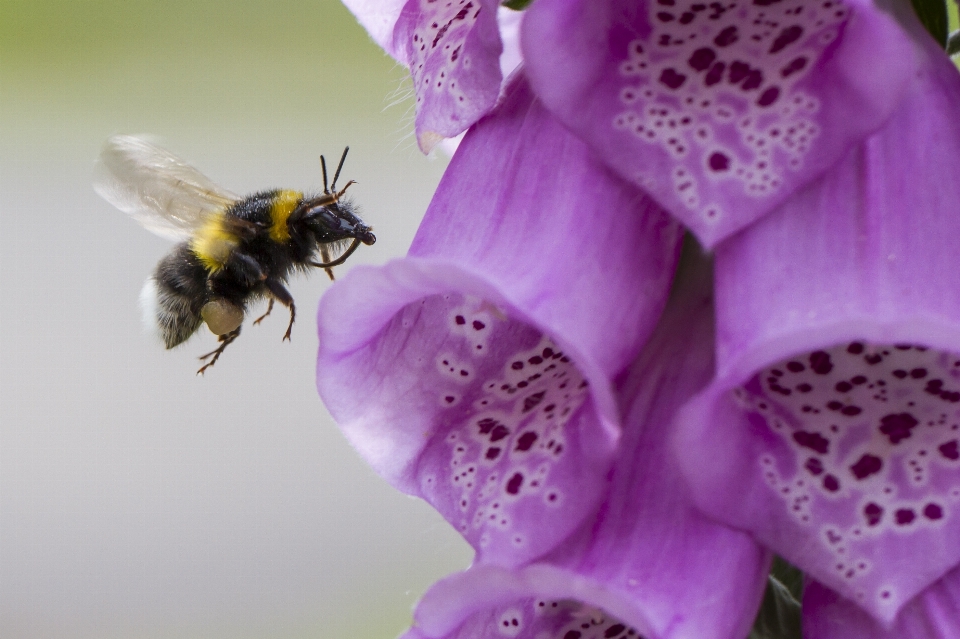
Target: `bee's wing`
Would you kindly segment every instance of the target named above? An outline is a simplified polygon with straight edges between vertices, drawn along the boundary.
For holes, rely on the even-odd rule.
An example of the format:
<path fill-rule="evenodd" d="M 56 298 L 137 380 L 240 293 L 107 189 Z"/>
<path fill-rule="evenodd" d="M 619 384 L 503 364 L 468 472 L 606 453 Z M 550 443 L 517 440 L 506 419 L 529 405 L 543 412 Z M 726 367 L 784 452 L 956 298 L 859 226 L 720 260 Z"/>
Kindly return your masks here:
<path fill-rule="evenodd" d="M 176 240 L 188 239 L 192 233 L 210 214 L 228 207 L 237 200 L 237 196 L 219 187 L 180 158 L 140 137 L 117 135 L 106 141 L 97 164 L 94 185 L 95 191 L 114 206 L 135 218 L 147 229 L 165 238 Z"/>

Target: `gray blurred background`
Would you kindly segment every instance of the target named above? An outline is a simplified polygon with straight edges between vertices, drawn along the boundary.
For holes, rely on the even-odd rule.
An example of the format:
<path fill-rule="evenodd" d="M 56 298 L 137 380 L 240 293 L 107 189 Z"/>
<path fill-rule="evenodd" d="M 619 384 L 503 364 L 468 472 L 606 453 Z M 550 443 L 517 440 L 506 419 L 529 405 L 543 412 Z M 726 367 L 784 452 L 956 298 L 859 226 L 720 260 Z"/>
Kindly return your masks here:
<path fill-rule="evenodd" d="M 152 133 L 219 183 L 238 194 L 273 187 L 320 189 L 319 153 L 336 157 L 347 143 L 352 149 L 343 175 L 360 183 L 350 190 L 380 238 L 374 247 L 362 247 L 340 273 L 360 263 L 377 264 L 404 253 L 446 163 L 416 151 L 403 70 L 382 54 L 340 4 L 331 0 L 220 1 L 0 0 L 0 476 L 0 636 L 7 638 L 205 638 L 394 637 L 409 623 L 411 605 L 432 581 L 467 564 L 471 553 L 459 537 L 425 504 L 398 494 L 375 476 L 346 444 L 314 392 L 315 304 L 329 284 L 323 273 L 291 283 L 300 312 L 291 343 L 281 343 L 286 318 L 282 311 L 244 334 L 204 378 L 194 377 L 198 355 L 214 347 L 215 338 L 206 331 L 169 353 L 141 329 L 138 294 L 143 281 L 169 246 L 93 194 L 91 168 L 102 142 L 113 133 Z"/>

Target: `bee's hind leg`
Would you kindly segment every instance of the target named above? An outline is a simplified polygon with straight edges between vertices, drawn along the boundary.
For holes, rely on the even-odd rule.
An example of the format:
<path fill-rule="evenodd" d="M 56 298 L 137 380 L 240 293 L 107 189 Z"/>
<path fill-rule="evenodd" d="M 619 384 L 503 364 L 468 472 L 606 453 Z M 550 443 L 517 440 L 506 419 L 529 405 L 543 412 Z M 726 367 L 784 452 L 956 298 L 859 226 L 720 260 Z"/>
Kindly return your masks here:
<path fill-rule="evenodd" d="M 290 293 L 279 280 L 271 279 L 267 279 L 264 283 L 267 288 L 275 299 L 288 308 L 290 312 L 290 318 L 288 326 L 282 341 L 289 341 L 291 334 L 293 323 L 294 325 L 296 311 L 294 301 Z"/>
<path fill-rule="evenodd" d="M 273 309 L 274 304 L 274 300 L 271 296 L 268 301 L 268 306 L 266 312 L 255 320 L 253 321 L 253 325 L 257 325 L 268 316 L 269 316 Z"/>
<path fill-rule="evenodd" d="M 201 361 L 211 358 L 209 362 L 205 363 L 197 372 L 197 375 L 203 375 L 206 369 L 214 365 L 227 346 L 233 342 L 240 335 L 241 327 L 239 327 L 228 333 L 219 336 L 220 345 L 217 349 L 199 357 Z"/>

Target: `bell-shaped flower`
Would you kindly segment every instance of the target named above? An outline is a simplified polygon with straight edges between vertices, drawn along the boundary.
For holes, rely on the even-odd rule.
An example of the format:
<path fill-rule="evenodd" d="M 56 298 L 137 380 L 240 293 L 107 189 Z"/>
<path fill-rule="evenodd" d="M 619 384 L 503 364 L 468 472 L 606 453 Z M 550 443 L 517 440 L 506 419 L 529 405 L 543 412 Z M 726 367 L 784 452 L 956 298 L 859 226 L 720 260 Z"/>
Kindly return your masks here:
<path fill-rule="evenodd" d="M 823 173 L 869 133 L 877 129 L 897 107 L 918 66 L 917 45 L 899 23 L 915 21 L 912 15 L 894 16 L 891 11 L 911 12 L 909 3 L 862 0 L 709 2 L 700 0 L 536 0 L 526 12 L 520 34 L 524 63 L 534 90 L 548 109 L 584 140 L 618 173 L 644 189 L 695 233 L 706 246 L 712 246 L 786 201 L 796 190 Z"/>
<path fill-rule="evenodd" d="M 620 429 L 612 380 L 632 361 L 651 333 L 666 301 L 682 235 L 679 226 L 647 197 L 614 175 L 536 101 L 522 75 L 508 89 L 502 104 L 468 133 L 439 186 L 408 256 L 378 268 L 355 268 L 323 297 L 319 311 L 318 390 L 345 435 L 376 471 L 401 490 L 428 500 L 475 548 L 481 559 L 512 567 L 546 553 L 572 533 L 603 496 Z"/>
<path fill-rule="evenodd" d="M 960 75 L 931 41 L 929 55 L 888 124 L 855 147 L 822 179 L 796 194 L 777 210 L 720 245 L 716 252 L 718 371 L 713 384 L 681 411 L 676 450 L 702 509 L 720 520 L 746 531 L 828 589 L 860 607 L 884 627 L 899 621 L 898 612 L 913 618 L 948 597 L 956 607 L 956 570 L 960 562 L 960 250 L 960 183 L 956 171 L 960 157 Z M 821 594 L 809 598 L 831 610 Z M 874 636 L 867 634 L 827 634 L 823 637 Z"/>
<path fill-rule="evenodd" d="M 960 568 L 956 568 L 909 602 L 900 611 L 892 627 L 887 627 L 872 618 L 854 603 L 816 582 L 810 583 L 805 587 L 803 602 L 803 628 L 807 639 L 954 639 L 960 635 Z"/>
<path fill-rule="evenodd" d="M 519 63 L 519 48 L 517 37 L 519 13 L 498 6 L 497 0 L 455 0 L 450 3 L 432 0 L 344 0 L 344 4 L 350 9 L 379 45 L 392 56 L 410 69 L 416 98 L 415 131 L 420 148 L 427 153 L 444 138 L 452 138 L 465 131 L 494 107 L 501 92 L 502 81 Z"/>
<path fill-rule="evenodd" d="M 655 333 L 617 390 L 624 417 L 623 434 L 604 502 L 568 541 L 537 562 L 513 570 L 481 564 L 436 583 L 415 609 L 415 625 L 403 639 L 662 639 L 695 637 L 699 639 L 741 639 L 747 636 L 764 588 L 769 557 L 748 535 L 717 524 L 703 515 L 694 506 L 670 449 L 673 417 L 678 407 L 711 380 L 714 354 L 710 270 L 701 255 L 691 264 L 685 257 L 674 294 Z"/>

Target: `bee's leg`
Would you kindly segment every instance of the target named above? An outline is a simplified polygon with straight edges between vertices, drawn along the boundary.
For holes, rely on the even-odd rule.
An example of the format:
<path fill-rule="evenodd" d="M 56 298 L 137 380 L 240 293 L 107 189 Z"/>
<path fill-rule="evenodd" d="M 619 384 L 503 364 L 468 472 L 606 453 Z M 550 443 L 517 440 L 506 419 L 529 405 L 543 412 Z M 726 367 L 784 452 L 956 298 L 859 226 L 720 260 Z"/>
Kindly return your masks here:
<path fill-rule="evenodd" d="M 212 357 L 209 362 L 205 363 L 197 372 L 197 375 L 203 375 L 206 369 L 214 365 L 227 346 L 235 340 L 240 334 L 241 329 L 240 327 L 228 333 L 219 336 L 220 345 L 217 349 L 198 358 L 202 361 Z"/>
<path fill-rule="evenodd" d="M 251 286 L 264 281 L 269 276 L 257 261 L 252 257 L 238 250 L 233 250 L 227 263 L 227 268 L 234 272 L 244 284 Z"/>
<path fill-rule="evenodd" d="M 294 301 L 290 293 L 279 280 L 271 279 L 267 279 L 264 283 L 267 288 L 276 300 L 287 307 L 290 311 L 290 320 L 286 331 L 282 341 L 289 341 L 296 313 Z"/>
<path fill-rule="evenodd" d="M 268 302 L 268 306 L 266 312 L 260 317 L 253 321 L 253 325 L 257 325 L 264 319 L 269 316 L 273 308 L 274 304 L 274 300 L 271 296 Z"/>
<path fill-rule="evenodd" d="M 329 251 L 327 245 L 321 244 L 319 248 L 321 258 L 323 262 L 330 262 L 330 256 Z M 325 272 L 327 273 L 331 281 L 335 280 L 334 276 L 333 271 L 331 267 L 324 267 Z"/>
<path fill-rule="evenodd" d="M 350 255 L 358 248 L 361 243 L 360 239 L 354 239 L 350 246 L 344 253 L 342 256 L 332 261 L 319 263 L 317 262 L 308 262 L 311 266 L 328 269 L 341 264 L 345 262 Z M 324 244 L 320 246 L 321 255 L 326 259 Z"/>

